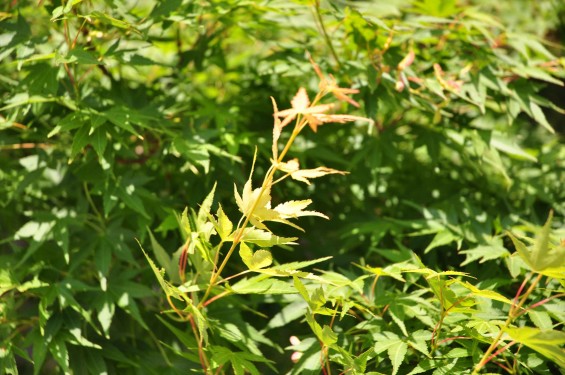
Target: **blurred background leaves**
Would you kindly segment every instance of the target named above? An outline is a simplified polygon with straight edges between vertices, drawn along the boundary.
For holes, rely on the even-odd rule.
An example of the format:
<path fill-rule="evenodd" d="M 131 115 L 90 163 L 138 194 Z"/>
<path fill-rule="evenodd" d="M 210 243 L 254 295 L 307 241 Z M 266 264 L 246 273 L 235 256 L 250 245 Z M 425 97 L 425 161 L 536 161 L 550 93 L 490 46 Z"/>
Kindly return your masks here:
<path fill-rule="evenodd" d="M 565 210 L 563 126 L 565 7 L 557 0 L 504 2 L 482 0 L 362 1 L 258 1 L 109 0 L 103 1 L 6 1 L 0 8 L 0 354 L 0 372 L 15 373 L 16 361 L 21 373 L 184 373 L 196 364 L 177 354 L 179 336 L 156 318 L 164 303 L 135 239 L 148 244 L 147 227 L 171 255 L 181 245 L 175 215 L 188 206 L 195 207 L 217 181 L 216 197 L 227 212 L 235 212 L 231 185 L 245 181 L 256 145 L 260 154 L 256 170 L 260 176 L 268 165 L 272 121 L 270 95 L 285 109 L 299 86 L 315 91 L 318 82 L 305 53 L 343 85 L 358 88 L 359 114 L 374 119 L 375 125 L 329 125 L 297 139 L 294 154 L 306 168 L 324 165 L 351 172 L 348 176 L 330 176 L 307 187 L 291 182 L 272 192 L 274 202 L 295 197 L 312 197 L 314 209 L 332 217 L 330 221 L 303 220 L 306 231 L 298 251 L 282 251 L 274 257 L 280 261 L 313 259 L 333 254 L 335 259 L 324 268 L 350 275 L 359 271 L 350 262 L 382 266 L 402 260 L 405 248 L 418 253 L 426 265 L 444 269 L 459 269 L 494 280 L 509 243 L 500 236 L 508 229 L 524 230 L 544 223 L 550 210 L 554 210 L 554 228 L 562 227 Z M 288 301 L 275 298 L 267 303 L 256 298 L 245 303 L 267 317 L 275 315 Z M 272 360 L 279 362 L 292 327 L 272 334 Z M 242 320 L 249 313 L 235 300 L 235 314 L 225 321 L 252 328 Z"/>

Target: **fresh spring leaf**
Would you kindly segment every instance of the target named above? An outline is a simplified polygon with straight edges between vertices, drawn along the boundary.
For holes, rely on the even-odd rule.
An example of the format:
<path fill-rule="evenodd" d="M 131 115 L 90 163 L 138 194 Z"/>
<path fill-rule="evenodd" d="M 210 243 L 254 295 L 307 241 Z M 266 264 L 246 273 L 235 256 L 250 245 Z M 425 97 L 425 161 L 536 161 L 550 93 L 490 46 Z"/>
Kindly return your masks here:
<path fill-rule="evenodd" d="M 545 224 L 536 236 L 533 246 L 529 247 L 511 233 L 508 233 L 519 255 L 532 270 L 552 277 L 565 278 L 565 248 L 562 244 L 555 246 L 550 243 L 550 237 L 552 217 L 551 212 Z"/>
<path fill-rule="evenodd" d="M 273 295 L 282 294 L 280 295 L 297 293 L 296 288 L 291 283 L 275 278 L 268 278 L 268 276 L 262 274 L 257 276 L 240 280 L 232 286 L 227 288 L 234 293 L 239 294 L 258 294 Z"/>
<path fill-rule="evenodd" d="M 226 240 L 232 232 L 233 228 L 233 224 L 228 217 L 223 211 L 221 206 L 219 206 L 216 216 L 217 216 L 216 230 L 222 240 Z"/>
<path fill-rule="evenodd" d="M 565 333 L 561 331 L 551 330 L 540 330 L 539 328 L 525 327 L 520 327 L 518 328 L 504 328 L 505 332 L 515 341 L 527 346 L 558 364 L 560 367 L 565 368 L 565 350 L 563 347 L 565 344 Z"/>
<path fill-rule="evenodd" d="M 270 221 L 279 222 L 293 227 L 297 229 L 303 230 L 298 226 L 288 220 L 304 216 L 318 216 L 328 219 L 327 216 L 316 211 L 304 211 L 305 208 L 313 202 L 311 200 L 289 201 L 278 205 L 274 208 L 271 208 L 271 198 L 270 187 L 263 187 L 252 189 L 251 178 L 249 178 L 245 185 L 241 197 L 239 194 L 236 187 L 234 187 L 234 195 L 239 209 L 245 216 L 249 218 L 251 224 L 260 229 L 268 229 L 262 222 Z"/>
<path fill-rule="evenodd" d="M 406 355 L 408 347 L 408 345 L 397 335 L 391 332 L 384 332 L 373 335 L 373 339 L 375 342 L 374 349 L 377 354 L 387 351 L 388 356 L 391 361 L 393 368 L 392 374 L 396 374 Z"/>
<path fill-rule="evenodd" d="M 214 184 L 213 188 L 203 201 L 200 206 L 197 217 L 196 224 L 198 228 L 199 228 L 203 227 L 206 222 L 208 217 L 210 214 L 210 210 L 213 202 L 214 196 L 215 191 L 217 184 Z"/>
<path fill-rule="evenodd" d="M 177 270 L 176 266 L 172 261 L 171 257 L 166 251 L 158 242 L 155 238 L 151 231 L 147 228 L 148 233 L 150 238 L 152 248 L 156 259 L 159 265 L 164 268 L 169 278 L 174 281 L 180 281 Z"/>
<path fill-rule="evenodd" d="M 145 251 L 141 245 L 138 240 L 138 243 L 149 264 L 155 275 L 162 289 L 168 297 L 170 296 L 182 301 L 184 301 L 183 295 L 179 292 L 177 288 L 164 279 L 165 271 L 157 267 L 153 261 Z"/>
<path fill-rule="evenodd" d="M 271 247 L 277 245 L 284 245 L 295 244 L 296 237 L 280 237 L 275 235 L 270 232 L 259 229 L 253 228 L 246 228 L 240 241 L 252 243 L 262 247 Z M 232 236 L 230 236 L 229 240 L 233 240 Z"/>
<path fill-rule="evenodd" d="M 255 270 L 267 267 L 272 264 L 273 259 L 271 254 L 269 251 L 261 249 L 254 252 L 242 241 L 240 244 L 240 249 L 239 253 L 243 261 L 250 270 Z"/>
<path fill-rule="evenodd" d="M 252 375 L 260 375 L 259 371 L 253 362 L 267 363 L 271 361 L 262 356 L 242 351 L 238 352 L 234 352 L 225 347 L 215 345 L 210 348 L 210 352 L 213 353 L 211 358 L 215 367 L 226 365 L 224 364 L 230 363 L 235 375 L 243 375 L 248 372 Z"/>

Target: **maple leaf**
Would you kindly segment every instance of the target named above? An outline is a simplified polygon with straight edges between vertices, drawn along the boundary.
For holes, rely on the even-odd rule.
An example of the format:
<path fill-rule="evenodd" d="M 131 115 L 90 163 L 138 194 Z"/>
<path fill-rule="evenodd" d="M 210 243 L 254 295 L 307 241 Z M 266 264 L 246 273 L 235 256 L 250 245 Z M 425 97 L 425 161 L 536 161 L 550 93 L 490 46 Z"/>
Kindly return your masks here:
<path fill-rule="evenodd" d="M 275 110 L 274 116 L 279 117 L 285 117 L 281 122 L 275 122 L 274 136 L 273 141 L 277 140 L 283 127 L 295 119 L 298 114 L 303 115 L 311 129 L 315 132 L 320 124 L 333 122 L 342 123 L 360 120 L 367 121 L 371 121 L 370 119 L 358 116 L 335 114 L 330 114 L 324 113 L 333 108 L 334 104 L 325 104 L 313 106 L 310 107 L 310 102 L 305 89 L 301 87 L 291 102 L 293 108 L 281 111 Z M 275 149 L 272 150 L 275 154 Z"/>
<path fill-rule="evenodd" d="M 350 88 L 343 88 L 339 87 L 333 75 L 329 75 L 329 80 L 325 77 L 318 65 L 314 62 L 310 55 L 309 57 L 310 61 L 316 73 L 320 80 L 319 87 L 320 91 L 324 91 L 332 93 L 338 100 L 345 101 L 358 108 L 360 107 L 360 104 L 356 101 L 348 96 L 349 95 L 359 93 L 359 90 Z"/>
<path fill-rule="evenodd" d="M 305 216 L 317 216 L 329 219 L 326 215 L 316 211 L 304 211 L 302 210 L 312 203 L 312 200 L 308 199 L 306 200 L 301 200 L 297 201 L 295 200 L 282 203 L 276 206 L 274 210 L 278 212 L 283 219 L 294 218 Z"/>
<path fill-rule="evenodd" d="M 234 194 L 238 208 L 245 216 L 249 218 L 250 223 L 257 228 L 263 229 L 267 229 L 265 225 L 261 222 L 277 219 L 280 215 L 270 207 L 270 202 L 271 198 L 270 193 L 270 188 L 262 189 L 263 188 L 252 189 L 251 180 L 250 178 L 245 184 L 241 197 L 239 194 L 236 187 L 234 185 Z"/>
<path fill-rule="evenodd" d="M 281 162 L 275 165 L 277 169 L 290 174 L 299 170 L 299 163 L 297 158 L 293 158 L 295 159 L 292 159 L 287 162 Z"/>
<path fill-rule="evenodd" d="M 323 167 L 316 167 L 318 168 L 310 169 L 298 170 L 298 171 L 291 173 L 291 177 L 296 180 L 303 182 L 310 185 L 310 181 L 308 179 L 316 178 L 324 176 L 330 174 L 339 174 L 344 175 L 348 173 L 348 172 L 336 170 L 331 168 Z"/>
<path fill-rule="evenodd" d="M 303 216 L 319 216 L 327 219 L 327 216 L 316 211 L 303 211 L 312 201 L 311 200 L 291 201 L 279 204 L 275 208 L 271 208 L 271 202 L 270 187 L 264 189 L 262 188 L 252 189 L 251 180 L 250 178 L 245 185 L 241 196 L 235 186 L 234 190 L 234 194 L 237 206 L 244 215 L 249 218 L 249 222 L 258 229 L 269 230 L 263 222 L 269 221 L 282 223 L 303 231 L 303 229 L 289 220 Z"/>
<path fill-rule="evenodd" d="M 299 115 L 303 115 L 308 122 L 308 125 L 316 132 L 318 125 L 322 122 L 317 119 L 316 115 L 322 114 L 333 108 L 334 104 L 323 104 L 314 106 L 310 106 L 310 101 L 306 91 L 302 86 L 291 101 L 292 108 L 278 112 L 275 112 L 275 116 L 283 118 L 282 122 L 278 125 L 281 129 L 295 119 Z"/>
<path fill-rule="evenodd" d="M 296 158 L 289 161 L 276 164 L 277 169 L 287 173 L 294 179 L 305 183 L 309 185 L 310 183 L 309 179 L 321 177 L 330 174 L 339 174 L 344 175 L 348 173 L 347 172 L 325 167 L 319 167 L 312 169 L 300 169 L 298 159 Z"/>

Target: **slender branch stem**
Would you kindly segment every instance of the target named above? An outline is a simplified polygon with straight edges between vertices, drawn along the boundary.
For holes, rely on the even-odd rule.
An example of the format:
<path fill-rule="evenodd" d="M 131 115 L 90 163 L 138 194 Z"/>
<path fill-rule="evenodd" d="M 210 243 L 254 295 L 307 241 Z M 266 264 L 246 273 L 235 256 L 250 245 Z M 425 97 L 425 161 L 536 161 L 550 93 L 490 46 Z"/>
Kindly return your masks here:
<path fill-rule="evenodd" d="M 328 34 L 324 24 L 320 9 L 320 1 L 316 0 L 314 3 L 313 12 L 319 25 L 324 38 L 329 48 L 331 53 L 337 64 L 338 68 L 341 68 L 342 64 L 336 52 L 332 43 L 331 39 Z"/>
<path fill-rule="evenodd" d="M 485 365 L 495 357 L 498 353 L 497 351 L 496 355 L 491 355 L 496 348 L 498 347 L 503 334 L 505 328 L 509 327 L 512 322 L 520 315 L 520 310 L 525 303 L 527 299 L 534 290 L 540 281 L 543 276 L 542 274 L 538 274 L 536 278 L 532 282 L 530 286 L 524 294 L 519 298 L 519 302 L 511 307 L 509 312 L 508 317 L 504 324 L 500 329 L 497 335 L 479 362 L 473 370 L 472 375 L 478 374 Z M 523 290 L 524 284 L 522 284 L 519 291 Z M 519 295 L 518 293 L 514 301 L 518 300 Z"/>
<path fill-rule="evenodd" d="M 83 183 L 83 188 L 88 202 L 95 214 L 100 224 L 104 227 L 104 220 L 103 216 L 99 211 L 96 206 L 91 196 L 86 183 L 87 182 Z"/>

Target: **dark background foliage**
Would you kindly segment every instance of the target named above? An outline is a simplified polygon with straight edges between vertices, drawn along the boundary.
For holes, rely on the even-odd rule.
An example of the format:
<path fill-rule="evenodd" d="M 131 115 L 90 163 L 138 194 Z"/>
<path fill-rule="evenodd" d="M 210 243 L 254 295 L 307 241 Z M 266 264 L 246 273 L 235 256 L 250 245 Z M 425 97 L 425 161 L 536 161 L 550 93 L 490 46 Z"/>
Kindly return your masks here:
<path fill-rule="evenodd" d="M 170 373 L 182 373 L 199 366 L 179 355 L 179 339 L 159 317 L 166 303 L 135 239 L 150 248 L 148 229 L 171 255 L 182 244 L 175 215 L 199 203 L 217 181 L 216 198 L 229 214 L 236 214 L 232 184 L 244 185 L 256 147 L 259 155 L 255 173 L 260 176 L 268 166 L 272 121 L 271 95 L 285 108 L 300 85 L 314 92 L 318 83 L 306 53 L 343 85 L 358 88 L 359 114 L 373 119 L 375 124 L 327 125 L 298 139 L 292 153 L 306 167 L 323 165 L 351 172 L 346 176 L 328 176 L 309 187 L 291 182 L 273 191 L 273 201 L 313 198 L 315 209 L 331 217 L 330 221 L 306 218 L 299 246 L 277 250 L 274 257 L 280 262 L 313 259 L 333 254 L 333 260 L 318 267 L 353 277 L 361 272 L 352 263 L 382 266 L 402 260 L 407 248 L 420 255 L 425 265 L 438 270 L 463 270 L 504 287 L 503 261 L 477 262 L 496 258 L 502 247 L 512 248 L 503 231 L 525 230 L 544 223 L 551 209 L 555 213 L 554 228 L 562 227 L 565 210 L 563 126 L 565 7 L 557 1 L 516 2 L 468 1 L 283 1 L 103 1 L 5 1 L 0 11 L 0 373 L 28 373 Z M 260 329 L 289 302 L 283 297 L 257 298 L 231 297 L 209 311 L 219 321 Z M 283 351 L 289 336 L 306 330 L 295 322 L 269 331 L 268 357 L 286 371 L 289 353 Z M 414 52 L 414 63 L 402 68 L 398 63 Z M 245 268 L 239 260 L 233 260 L 231 272 Z"/>

